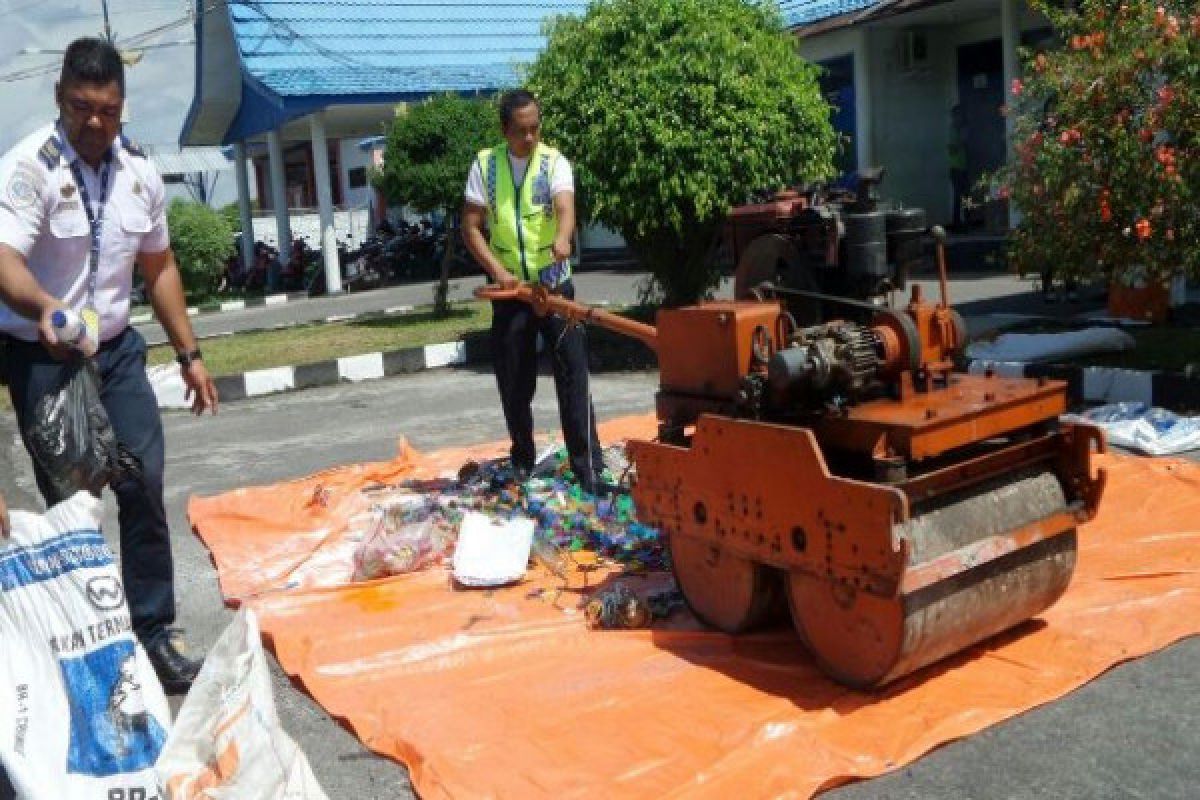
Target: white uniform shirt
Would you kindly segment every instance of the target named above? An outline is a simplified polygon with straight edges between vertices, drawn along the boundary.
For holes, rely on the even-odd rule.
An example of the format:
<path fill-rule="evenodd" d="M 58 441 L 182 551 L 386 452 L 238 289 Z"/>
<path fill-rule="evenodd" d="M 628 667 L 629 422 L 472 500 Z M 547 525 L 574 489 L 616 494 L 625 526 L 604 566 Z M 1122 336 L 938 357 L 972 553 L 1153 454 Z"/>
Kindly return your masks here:
<path fill-rule="evenodd" d="M 551 197 L 556 196 L 563 191 L 574 192 L 572 168 L 568 160 L 560 154 L 550 166 L 551 186 Z M 475 158 L 469 171 L 465 194 L 465 198 L 469 203 L 486 208 L 488 204 L 487 195 L 479 159 Z M 518 185 L 522 183 L 530 158 L 518 158 L 509 153 L 509 159 L 514 179 Z"/>
<path fill-rule="evenodd" d="M 104 169 L 95 170 L 81 160 L 53 124 L 27 136 L 0 159 L 0 241 L 24 255 L 30 270 L 44 290 L 78 312 L 88 304 L 91 228 L 70 164 L 77 159 L 95 213 L 102 193 L 100 181 Z M 134 261 L 138 253 L 161 253 L 169 247 L 163 182 L 150 160 L 127 150 L 120 138 L 114 143 L 97 268 L 95 307 L 100 315 L 100 340 L 106 342 L 128 327 Z M 0 331 L 27 341 L 38 341 L 37 322 L 23 318 L 0 302 Z M 42 147 L 56 132 L 62 153 L 48 165 Z"/>

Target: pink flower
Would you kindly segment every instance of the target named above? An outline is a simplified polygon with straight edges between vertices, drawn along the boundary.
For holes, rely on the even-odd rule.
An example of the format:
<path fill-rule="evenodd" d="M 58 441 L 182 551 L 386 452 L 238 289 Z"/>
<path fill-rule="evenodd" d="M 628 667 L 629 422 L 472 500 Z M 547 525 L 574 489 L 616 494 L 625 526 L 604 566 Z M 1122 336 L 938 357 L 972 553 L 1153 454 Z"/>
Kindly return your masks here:
<path fill-rule="evenodd" d="M 1019 96 L 1022 92 L 1024 88 L 1022 81 L 1018 78 L 1013 78 L 1010 89 L 1013 96 Z"/>

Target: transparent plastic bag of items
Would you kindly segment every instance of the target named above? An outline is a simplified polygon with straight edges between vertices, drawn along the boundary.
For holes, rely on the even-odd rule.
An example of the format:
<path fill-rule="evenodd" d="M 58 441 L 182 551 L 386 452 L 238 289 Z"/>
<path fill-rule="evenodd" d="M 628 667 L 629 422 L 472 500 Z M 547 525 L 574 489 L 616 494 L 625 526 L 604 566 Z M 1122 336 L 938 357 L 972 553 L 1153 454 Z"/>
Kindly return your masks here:
<path fill-rule="evenodd" d="M 48 476 L 60 501 L 80 490 L 85 490 L 97 495 L 115 474 L 118 464 L 117 442 L 108 416 L 100 400 L 100 381 L 94 365 L 90 360 L 82 360 L 73 365 L 62 385 L 58 390 L 39 399 L 23 433 L 32 455 Z"/>
<path fill-rule="evenodd" d="M 1079 415 L 1070 415 L 1063 418 L 1092 423 L 1104 429 L 1110 443 L 1116 445 L 1155 456 L 1175 454 L 1200 449 L 1200 418 L 1181 416 L 1164 409 L 1150 406 L 1141 402 L 1122 402 L 1097 407 Z"/>
<path fill-rule="evenodd" d="M 398 498 L 381 504 L 374 509 L 372 522 L 354 557 L 354 581 L 362 581 L 418 571 L 443 562 L 454 546 L 453 530 L 440 513 L 435 501 L 417 495 Z"/>

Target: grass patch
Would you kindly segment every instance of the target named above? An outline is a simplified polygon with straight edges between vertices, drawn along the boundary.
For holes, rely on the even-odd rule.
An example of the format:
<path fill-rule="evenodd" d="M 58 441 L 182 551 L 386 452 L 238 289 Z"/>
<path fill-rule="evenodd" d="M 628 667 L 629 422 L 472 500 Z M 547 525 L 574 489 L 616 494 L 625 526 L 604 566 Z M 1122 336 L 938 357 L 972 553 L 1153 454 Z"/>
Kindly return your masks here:
<path fill-rule="evenodd" d="M 310 363 L 373 352 L 386 351 L 456 340 L 466 333 L 488 329 L 491 321 L 491 303 L 473 302 L 455 306 L 447 317 L 436 318 L 430 310 L 420 310 L 409 314 L 291 327 L 283 330 L 250 332 L 200 341 L 206 365 L 212 375 L 226 375 L 267 368 Z M 176 356 L 169 344 L 149 349 L 148 364 L 153 365 L 168 363 Z"/>

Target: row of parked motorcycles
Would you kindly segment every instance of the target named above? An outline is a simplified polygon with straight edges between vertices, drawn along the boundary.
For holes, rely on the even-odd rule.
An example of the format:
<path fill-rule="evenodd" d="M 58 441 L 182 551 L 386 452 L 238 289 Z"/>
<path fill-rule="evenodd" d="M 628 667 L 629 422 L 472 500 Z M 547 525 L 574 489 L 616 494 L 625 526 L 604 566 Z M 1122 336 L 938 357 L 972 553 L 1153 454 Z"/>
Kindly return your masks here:
<path fill-rule="evenodd" d="M 348 241 L 338 241 L 338 257 L 343 288 L 349 291 L 359 291 L 396 284 L 433 280 L 439 277 L 447 240 L 445 227 L 435 226 L 428 218 L 414 222 L 383 222 L 357 247 L 351 247 Z M 253 262 L 248 270 L 242 267 L 239 246 L 227 264 L 223 287 L 232 290 L 279 292 L 306 291 L 311 297 L 327 293 L 324 260 L 319 246 L 302 236 L 295 238 L 288 261 L 282 263 L 277 249 L 261 241 L 255 241 Z M 460 256 L 453 261 L 454 277 L 460 277 L 469 265 L 468 260 Z"/>

